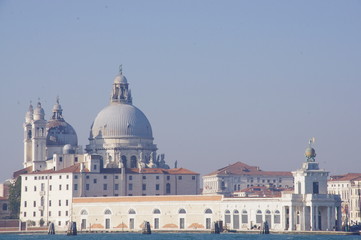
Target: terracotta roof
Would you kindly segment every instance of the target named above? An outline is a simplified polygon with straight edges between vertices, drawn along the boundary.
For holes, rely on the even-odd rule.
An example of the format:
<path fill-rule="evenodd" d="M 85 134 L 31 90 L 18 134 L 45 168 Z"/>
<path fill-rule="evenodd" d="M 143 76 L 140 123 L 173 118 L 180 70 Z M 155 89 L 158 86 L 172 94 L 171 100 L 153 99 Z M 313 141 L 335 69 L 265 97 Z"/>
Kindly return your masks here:
<path fill-rule="evenodd" d="M 32 167 L 30 166 L 31 167 L 24 168 L 20 170 L 14 172 L 13 174 L 13 178 L 16 178 L 22 174 L 24 174 L 28 173 L 32 171 Z"/>
<path fill-rule="evenodd" d="M 251 166 L 241 162 L 237 162 L 235 163 L 215 171 L 204 176 L 221 175 L 258 175 L 279 176 L 288 176 L 292 177 L 292 173 L 291 172 L 271 171 L 261 171 L 259 167 Z"/>
<path fill-rule="evenodd" d="M 162 174 L 181 175 L 179 174 L 186 175 L 198 175 L 199 173 L 194 172 L 184 168 L 163 169 L 161 168 L 142 168 L 141 170 L 141 174 Z M 56 171 L 52 169 L 41 171 L 27 172 L 22 173 L 24 174 L 40 174 L 61 173 L 80 173 L 80 162 L 69 167 L 59 170 Z M 120 173 L 120 168 L 102 168 L 100 172 L 101 173 Z M 126 168 L 126 173 L 137 174 L 139 174 L 139 168 Z M 85 168 L 83 172 L 89 172 L 89 169 Z"/>
<path fill-rule="evenodd" d="M 119 202 L 156 202 L 177 201 L 182 201 L 180 202 L 189 201 L 218 201 L 222 200 L 222 196 L 220 195 L 207 196 L 203 195 L 164 195 L 162 196 L 133 196 L 111 197 L 91 197 L 73 198 L 73 203 L 92 203 Z"/>
<path fill-rule="evenodd" d="M 161 168 L 142 168 L 140 173 L 139 171 L 139 168 L 128 168 L 127 170 L 126 168 L 126 173 L 131 173 L 135 174 L 139 173 L 144 174 L 167 174 L 176 175 L 180 174 L 185 175 L 189 174 L 190 175 L 198 175 L 199 173 L 194 172 L 184 168 L 163 169 Z"/>
<path fill-rule="evenodd" d="M 80 171 L 80 162 L 69 167 L 59 170 L 56 171 L 52 169 L 41 171 L 35 171 L 27 173 L 29 175 L 38 174 L 42 174 L 59 173 L 79 173 Z M 85 167 L 84 172 L 88 172 L 90 171 L 86 168 Z"/>
<path fill-rule="evenodd" d="M 341 175 L 337 175 L 331 176 L 329 181 L 350 181 L 355 180 L 360 177 L 361 177 L 361 173 L 346 173 L 348 174 Z"/>

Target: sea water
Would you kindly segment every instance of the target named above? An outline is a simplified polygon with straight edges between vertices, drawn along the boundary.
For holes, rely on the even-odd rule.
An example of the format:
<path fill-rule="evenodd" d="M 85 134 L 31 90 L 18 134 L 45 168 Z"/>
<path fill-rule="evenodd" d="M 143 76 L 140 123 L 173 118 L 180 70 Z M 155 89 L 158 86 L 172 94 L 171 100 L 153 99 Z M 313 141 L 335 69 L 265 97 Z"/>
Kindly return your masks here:
<path fill-rule="evenodd" d="M 260 235 L 262 234 L 242 234 L 234 233 L 224 234 L 186 233 L 154 233 L 149 235 L 145 235 L 136 233 L 106 233 L 108 234 L 100 233 L 95 234 L 80 234 L 76 236 L 69 236 L 60 234 L 54 235 L 27 235 L 5 234 L 0 235 L 0 240 L 66 240 L 135 240 L 216 240 L 220 239 L 225 240 L 248 240 L 246 239 L 255 240 L 336 240 L 340 239 L 351 240 L 361 240 L 361 236 L 351 235 L 346 236 L 342 235 L 300 235 L 278 234 Z"/>

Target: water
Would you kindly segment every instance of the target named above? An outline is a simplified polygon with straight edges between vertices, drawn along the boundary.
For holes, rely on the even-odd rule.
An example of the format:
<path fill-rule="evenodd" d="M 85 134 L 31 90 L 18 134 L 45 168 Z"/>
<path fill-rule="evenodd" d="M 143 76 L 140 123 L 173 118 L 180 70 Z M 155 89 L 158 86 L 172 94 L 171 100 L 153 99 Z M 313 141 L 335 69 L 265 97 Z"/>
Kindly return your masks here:
<path fill-rule="evenodd" d="M 198 233 L 194 234 L 186 233 L 154 233 L 150 235 L 146 235 L 134 233 L 125 233 L 118 234 L 113 233 L 103 234 L 80 234 L 76 236 L 56 235 L 26 235 L 4 234 L 0 235 L 0 240 L 70 240 L 216 240 L 220 239 L 225 240 L 295 240 L 337 240 L 341 239 L 350 240 L 361 240 L 361 236 L 349 236 L 327 235 L 304 235 L 272 234 L 268 235 L 252 234 L 210 234 Z"/>

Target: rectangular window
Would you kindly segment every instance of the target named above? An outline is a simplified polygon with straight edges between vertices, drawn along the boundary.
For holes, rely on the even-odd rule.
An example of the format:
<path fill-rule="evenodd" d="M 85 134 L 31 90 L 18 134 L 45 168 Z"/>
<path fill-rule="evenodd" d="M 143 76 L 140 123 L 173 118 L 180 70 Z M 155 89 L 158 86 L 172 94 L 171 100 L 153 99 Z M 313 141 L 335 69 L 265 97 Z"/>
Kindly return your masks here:
<path fill-rule="evenodd" d="M 142 179 L 146 179 L 146 175 L 145 177 L 143 174 Z"/>
<path fill-rule="evenodd" d="M 97 183 L 97 179 L 93 179 L 93 183 L 96 184 Z"/>
<path fill-rule="evenodd" d="M 107 184 L 103 184 L 103 190 L 107 190 Z"/>
<path fill-rule="evenodd" d="M 119 184 L 115 184 L 114 186 L 114 190 L 119 190 Z"/>
<path fill-rule="evenodd" d="M 167 176 L 167 180 L 170 180 L 170 176 Z"/>
<path fill-rule="evenodd" d="M 156 179 L 159 180 L 159 176 L 156 176 Z"/>
<path fill-rule="evenodd" d="M 120 177 L 117 175 L 116 174 L 115 179 L 118 179 Z"/>
<path fill-rule="evenodd" d="M 180 218 L 179 221 L 179 223 L 180 229 L 184 229 L 185 227 L 185 219 L 184 218 Z"/>
<path fill-rule="evenodd" d="M 58 211 L 58 216 L 61 216 L 61 211 Z"/>
<path fill-rule="evenodd" d="M 88 176 L 87 174 L 86 179 L 89 179 L 89 175 Z"/>
<path fill-rule="evenodd" d="M 105 220 L 105 229 L 110 229 L 110 220 L 111 219 L 107 218 Z"/>
<path fill-rule="evenodd" d="M 160 189 L 160 185 L 158 184 L 156 184 L 156 190 L 159 190 Z"/>
<path fill-rule="evenodd" d="M 33 207 L 36 207 L 36 201 L 33 202 Z"/>
<path fill-rule="evenodd" d="M 27 186 L 25 186 L 25 192 L 27 192 Z"/>
<path fill-rule="evenodd" d="M 66 190 L 69 190 L 69 186 L 70 185 L 66 184 Z"/>
<path fill-rule="evenodd" d="M 35 185 L 34 187 L 34 191 L 37 191 L 37 189 Z"/>
<path fill-rule="evenodd" d="M 59 206 L 61 206 L 61 200 L 59 200 Z"/>
<path fill-rule="evenodd" d="M 154 229 L 159 229 L 159 218 L 154 218 Z"/>
<path fill-rule="evenodd" d="M 178 176 L 178 180 L 182 180 L 182 176 Z"/>
<path fill-rule="evenodd" d="M 192 180 L 195 180 L 197 178 L 194 176 L 192 176 Z"/>
<path fill-rule="evenodd" d="M 24 207 L 27 207 L 27 201 L 24 201 Z"/>
<path fill-rule="evenodd" d="M 313 182 L 313 194 L 319 194 L 319 183 L 317 182 Z"/>
<path fill-rule="evenodd" d="M 44 215 L 43 211 L 40 211 L 40 214 L 42 218 Z"/>
<path fill-rule="evenodd" d="M 36 217 L 36 212 L 34 210 L 33 215 L 33 217 Z"/>
<path fill-rule="evenodd" d="M 62 177 L 63 176 L 59 175 L 59 179 L 62 179 Z"/>
<path fill-rule="evenodd" d="M 59 161 L 62 162 L 63 158 L 62 160 L 62 157 L 59 157 Z"/>
<path fill-rule="evenodd" d="M 76 156 L 74 161 L 77 162 L 78 162 L 78 156 L 77 158 Z"/>
<path fill-rule="evenodd" d="M 106 177 L 104 174 L 103 179 L 107 179 L 107 175 Z"/>
<path fill-rule="evenodd" d="M 74 175 L 74 179 L 78 179 L 78 176 L 76 175 Z"/>
<path fill-rule="evenodd" d="M 51 216 L 51 212 L 50 210 L 48 214 L 49 216 L 50 218 Z"/>
<path fill-rule="evenodd" d="M 248 215 L 246 214 L 242 214 L 241 220 L 243 224 L 248 223 Z"/>
<path fill-rule="evenodd" d="M 61 221 L 58 221 L 58 225 L 61 226 Z"/>
<path fill-rule="evenodd" d="M 129 183 L 131 184 L 128 184 L 128 190 L 133 190 L 133 184 Z"/>
<path fill-rule="evenodd" d="M 276 224 L 280 224 L 280 215 L 278 214 L 276 215 L 274 215 L 274 223 Z"/>
<path fill-rule="evenodd" d="M 146 189 L 146 184 L 142 184 L 142 190 L 145 191 Z"/>
<path fill-rule="evenodd" d="M 52 191 L 52 185 L 49 185 L 49 191 Z"/>
<path fill-rule="evenodd" d="M 90 185 L 88 184 L 86 184 L 86 190 L 89 191 Z"/>
<path fill-rule="evenodd" d="M 37 180 L 37 176 L 36 177 L 35 175 L 34 180 Z"/>
<path fill-rule="evenodd" d="M 78 189 L 78 184 L 74 184 L 74 190 L 77 191 Z"/>
<path fill-rule="evenodd" d="M 70 201 L 66 200 L 66 206 L 68 206 L 69 202 Z"/>
<path fill-rule="evenodd" d="M 206 229 L 211 229 L 211 218 L 206 218 Z"/>
<path fill-rule="evenodd" d="M 62 185 L 60 183 L 59 187 L 59 191 L 63 190 L 62 189 Z"/>
<path fill-rule="evenodd" d="M 24 217 L 26 217 L 26 212 L 24 212 Z"/>
<path fill-rule="evenodd" d="M 130 229 L 134 229 L 134 224 L 135 226 L 134 222 L 134 218 L 130 218 L 129 221 L 129 227 Z"/>
<path fill-rule="evenodd" d="M 65 215 L 68 216 L 68 211 L 67 212 L 66 210 Z"/>
<path fill-rule="evenodd" d="M 130 174 L 129 179 L 130 180 L 132 180 L 132 176 Z"/>
<path fill-rule="evenodd" d="M 44 183 L 41 183 L 41 191 L 44 191 L 45 185 Z"/>
<path fill-rule="evenodd" d="M 49 202 L 49 207 L 51 207 L 52 203 L 50 199 Z"/>
<path fill-rule="evenodd" d="M 97 165 L 93 165 L 93 170 L 96 170 L 97 169 Z"/>

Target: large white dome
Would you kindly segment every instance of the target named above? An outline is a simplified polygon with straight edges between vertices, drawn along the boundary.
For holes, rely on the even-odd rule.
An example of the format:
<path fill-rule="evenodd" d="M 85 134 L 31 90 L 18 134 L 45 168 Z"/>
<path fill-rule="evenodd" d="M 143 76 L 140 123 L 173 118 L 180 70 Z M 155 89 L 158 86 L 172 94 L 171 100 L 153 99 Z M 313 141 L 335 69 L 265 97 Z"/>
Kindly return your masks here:
<path fill-rule="evenodd" d="M 115 102 L 113 102 L 98 113 L 97 117 L 95 119 L 91 128 L 91 134 L 90 138 L 130 138 L 128 137 L 153 139 L 151 126 L 148 120 L 141 110 L 130 104 Z"/>

